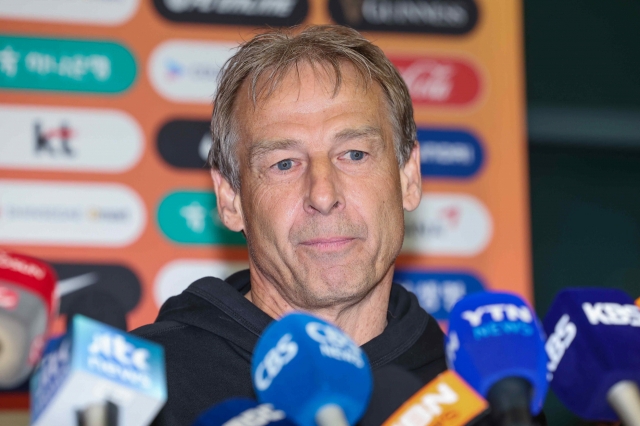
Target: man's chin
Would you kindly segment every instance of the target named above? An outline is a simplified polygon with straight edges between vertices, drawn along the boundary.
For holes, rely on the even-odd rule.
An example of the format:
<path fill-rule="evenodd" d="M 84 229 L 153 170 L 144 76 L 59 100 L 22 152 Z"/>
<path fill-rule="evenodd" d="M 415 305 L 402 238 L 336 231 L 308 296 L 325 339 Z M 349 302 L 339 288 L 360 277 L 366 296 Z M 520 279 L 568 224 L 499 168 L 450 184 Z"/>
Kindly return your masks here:
<path fill-rule="evenodd" d="M 306 308 L 311 309 L 319 309 L 333 307 L 346 304 L 356 303 L 363 299 L 371 290 L 376 284 L 364 278 L 361 280 L 354 280 L 353 276 L 348 277 L 342 276 L 337 277 L 332 276 L 311 280 L 305 283 L 300 283 L 301 293 L 301 300 L 303 300 Z"/>

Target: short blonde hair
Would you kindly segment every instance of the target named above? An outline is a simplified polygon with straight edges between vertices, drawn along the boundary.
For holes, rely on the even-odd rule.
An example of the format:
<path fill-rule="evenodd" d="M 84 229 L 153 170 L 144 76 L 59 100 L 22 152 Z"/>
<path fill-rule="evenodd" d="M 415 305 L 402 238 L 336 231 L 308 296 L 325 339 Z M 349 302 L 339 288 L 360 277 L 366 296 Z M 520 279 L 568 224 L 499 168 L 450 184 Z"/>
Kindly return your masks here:
<path fill-rule="evenodd" d="M 258 35 L 240 46 L 238 50 L 224 65 L 219 75 L 218 88 L 214 101 L 211 123 L 212 144 L 208 157 L 208 164 L 220 172 L 237 192 L 240 188 L 239 162 L 236 154 L 237 134 L 234 127 L 234 107 L 237 94 L 243 84 L 248 81 L 249 95 L 255 104 L 258 98 L 269 95 L 276 89 L 288 72 L 304 62 L 322 66 L 326 71 L 334 73 L 335 79 L 334 96 L 339 92 L 342 81 L 341 66 L 345 63 L 351 64 L 366 86 L 372 81 L 380 85 L 386 97 L 392 122 L 396 157 L 401 167 L 406 162 L 416 141 L 416 128 L 411 100 L 406 84 L 396 69 L 380 48 L 371 43 L 355 30 L 337 25 L 309 26 L 298 34 L 291 30 L 272 30 Z"/>

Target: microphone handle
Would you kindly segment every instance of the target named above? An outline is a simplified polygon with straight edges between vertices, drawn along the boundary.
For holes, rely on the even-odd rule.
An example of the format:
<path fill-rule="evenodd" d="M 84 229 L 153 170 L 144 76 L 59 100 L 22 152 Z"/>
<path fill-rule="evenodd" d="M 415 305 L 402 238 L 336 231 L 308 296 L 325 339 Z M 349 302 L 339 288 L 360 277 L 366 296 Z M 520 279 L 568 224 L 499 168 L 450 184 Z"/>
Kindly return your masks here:
<path fill-rule="evenodd" d="M 607 400 L 610 405 L 618 415 L 622 423 L 626 426 L 640 426 L 640 392 L 635 382 L 629 380 L 625 380 L 617 383 L 610 388 L 607 394 Z"/>
<path fill-rule="evenodd" d="M 104 401 L 104 402 L 93 404 L 83 409 L 76 412 L 77 426 L 118 426 L 118 406 L 110 401 Z"/>
<path fill-rule="evenodd" d="M 349 423 L 342 408 L 336 404 L 327 404 L 321 408 L 316 414 L 315 418 L 317 426 L 349 426 Z"/>
<path fill-rule="evenodd" d="M 492 422 L 496 426 L 533 426 L 532 419 L 529 407 L 533 392 L 532 385 L 528 380 L 518 377 L 506 377 L 496 382 L 489 391 L 487 397 L 491 411 Z"/>

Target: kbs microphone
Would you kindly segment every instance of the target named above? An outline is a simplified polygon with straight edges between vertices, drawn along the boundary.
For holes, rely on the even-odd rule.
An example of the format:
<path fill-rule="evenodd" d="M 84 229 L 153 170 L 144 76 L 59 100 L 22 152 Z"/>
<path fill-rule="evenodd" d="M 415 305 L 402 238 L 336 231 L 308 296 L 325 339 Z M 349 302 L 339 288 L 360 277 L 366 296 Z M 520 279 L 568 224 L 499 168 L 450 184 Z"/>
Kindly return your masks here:
<path fill-rule="evenodd" d="M 247 398 L 232 398 L 217 404 L 199 416 L 192 426 L 265 426 L 269 425 L 276 426 L 295 426 L 295 423 L 288 420 L 284 411 L 275 409 L 272 404 L 267 403 L 259 404 L 254 400 Z"/>
<path fill-rule="evenodd" d="M 565 289 L 557 295 L 544 320 L 544 328 L 549 336 L 546 345 L 549 361 L 548 365 L 550 385 L 564 405 L 581 418 L 588 420 L 621 421 L 627 426 L 640 426 L 640 396 L 638 390 L 640 383 L 640 311 L 629 296 L 620 290 L 610 289 Z"/>
<path fill-rule="evenodd" d="M 13 388 L 25 380 L 40 359 L 49 326 L 57 308 L 57 300 L 53 297 L 56 280 L 54 271 L 45 263 L 30 257 L 0 250 L 0 388 Z"/>
<path fill-rule="evenodd" d="M 544 347 L 543 333 L 535 315 L 526 303 L 516 295 L 505 293 L 472 293 L 456 303 L 450 313 L 449 332 L 446 338 L 446 353 L 448 365 L 489 402 L 493 422 L 500 425 L 532 425 L 532 415 L 540 412 L 548 387 L 546 376 L 547 356 Z"/>
<path fill-rule="evenodd" d="M 319 318 L 304 313 L 292 313 L 271 324 L 262 335 L 255 348 L 251 371 L 254 387 L 260 401 L 273 404 L 275 408 L 284 410 L 290 418 L 300 426 L 335 426 L 355 424 L 363 415 L 371 394 L 372 378 L 369 363 L 363 351 L 339 328 Z"/>
<path fill-rule="evenodd" d="M 447 426 L 462 426 L 467 424 L 487 409 L 487 402 L 470 387 L 454 372 L 449 370 L 439 375 L 403 404 L 388 420 L 384 422 L 382 426 L 426 426 L 430 425 Z"/>
<path fill-rule="evenodd" d="M 31 421 L 33 426 L 63 425 L 94 426 L 135 426 L 148 425 L 166 401 L 166 380 L 163 348 L 159 345 L 105 325 L 77 314 L 72 320 L 71 329 L 64 335 L 49 341 L 42 360 L 31 379 L 30 387 L 31 405 Z"/>

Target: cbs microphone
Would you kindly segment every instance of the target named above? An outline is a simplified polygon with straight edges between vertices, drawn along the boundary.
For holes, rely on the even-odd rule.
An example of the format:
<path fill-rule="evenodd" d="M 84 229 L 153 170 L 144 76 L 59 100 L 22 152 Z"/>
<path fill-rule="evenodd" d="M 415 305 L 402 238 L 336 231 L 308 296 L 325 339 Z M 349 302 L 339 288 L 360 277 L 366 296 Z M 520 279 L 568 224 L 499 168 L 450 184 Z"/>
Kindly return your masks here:
<path fill-rule="evenodd" d="M 19 385 L 26 379 L 40 359 L 49 327 L 57 308 L 57 301 L 54 295 L 56 280 L 54 270 L 42 261 L 26 256 L 0 250 L 0 388 L 12 388 Z"/>
<path fill-rule="evenodd" d="M 540 413 L 548 387 L 546 376 L 547 356 L 545 350 L 542 330 L 534 313 L 524 301 L 514 294 L 486 292 L 470 294 L 455 304 L 450 315 L 449 330 L 446 340 L 446 353 L 448 365 L 489 402 L 493 423 L 500 425 L 532 425 L 532 416 Z"/>
<path fill-rule="evenodd" d="M 254 387 L 261 403 L 271 403 L 276 408 L 282 410 L 299 426 L 342 426 L 355 424 L 365 412 L 372 390 L 372 376 L 368 360 L 362 350 L 339 328 L 323 320 L 307 314 L 292 313 L 271 324 L 265 331 L 256 345 L 251 370 Z"/>
<path fill-rule="evenodd" d="M 207 410 L 199 416 L 192 426 L 270 426 L 295 426 L 295 424 L 288 419 L 284 411 L 275 409 L 272 404 L 267 403 L 259 404 L 254 400 L 247 398 L 231 398 L 220 403 Z"/>
<path fill-rule="evenodd" d="M 31 425 L 36 426 L 65 425 L 90 426 L 141 426 L 150 424 L 166 400 L 166 380 L 163 348 L 159 345 L 131 335 L 80 315 L 74 315 L 70 330 L 64 335 L 49 341 L 41 361 L 31 379 L 30 387 L 31 411 Z"/>
<path fill-rule="evenodd" d="M 629 296 L 620 290 L 610 289 L 567 289 L 558 293 L 544 320 L 544 328 L 548 335 L 546 347 L 549 358 L 548 367 L 550 384 L 559 399 L 576 415 L 587 420 L 622 421 L 625 426 L 640 426 L 640 394 L 638 390 L 640 383 L 640 310 Z"/>

